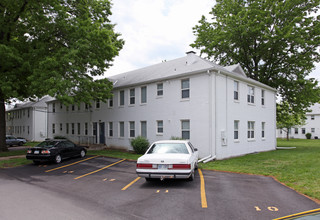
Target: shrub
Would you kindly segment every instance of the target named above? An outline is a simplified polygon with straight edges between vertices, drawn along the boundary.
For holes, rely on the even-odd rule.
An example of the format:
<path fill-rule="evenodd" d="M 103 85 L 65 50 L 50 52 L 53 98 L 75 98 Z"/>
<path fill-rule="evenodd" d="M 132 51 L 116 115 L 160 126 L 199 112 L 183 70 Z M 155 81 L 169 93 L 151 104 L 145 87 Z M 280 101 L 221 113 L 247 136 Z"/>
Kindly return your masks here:
<path fill-rule="evenodd" d="M 311 133 L 306 133 L 306 137 L 307 139 L 311 139 L 311 135 L 312 137 Z"/>
<path fill-rule="evenodd" d="M 183 138 L 174 136 L 170 136 L 172 137 L 169 139 L 174 140 L 183 140 Z"/>
<path fill-rule="evenodd" d="M 145 138 L 141 136 L 139 136 L 131 140 L 131 144 L 134 150 L 137 154 L 144 154 L 148 148 L 149 144 L 148 140 Z"/>
<path fill-rule="evenodd" d="M 53 139 L 68 139 L 66 137 L 57 135 L 53 137 L 55 138 Z"/>

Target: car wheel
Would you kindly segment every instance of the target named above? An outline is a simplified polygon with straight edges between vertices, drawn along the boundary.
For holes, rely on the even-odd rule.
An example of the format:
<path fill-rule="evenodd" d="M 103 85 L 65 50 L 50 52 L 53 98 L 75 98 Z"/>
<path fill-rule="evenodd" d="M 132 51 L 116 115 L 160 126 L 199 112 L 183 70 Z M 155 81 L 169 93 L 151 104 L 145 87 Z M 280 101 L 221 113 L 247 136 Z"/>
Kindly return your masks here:
<path fill-rule="evenodd" d="M 147 178 L 146 176 L 145 180 L 148 182 L 152 181 L 152 178 Z"/>
<path fill-rule="evenodd" d="M 188 179 L 188 181 L 193 181 L 195 176 L 194 169 L 191 175 Z"/>
<path fill-rule="evenodd" d="M 60 162 L 61 164 L 62 159 L 60 154 L 59 154 L 55 156 L 55 163 L 59 164 Z"/>
<path fill-rule="evenodd" d="M 40 164 L 40 162 L 35 160 L 33 160 L 33 163 L 36 165 Z"/>
<path fill-rule="evenodd" d="M 21 146 L 23 145 L 23 142 L 19 142 L 18 145 Z"/>
<path fill-rule="evenodd" d="M 86 154 L 85 150 L 81 150 L 80 155 L 81 159 L 82 158 L 86 156 Z"/>

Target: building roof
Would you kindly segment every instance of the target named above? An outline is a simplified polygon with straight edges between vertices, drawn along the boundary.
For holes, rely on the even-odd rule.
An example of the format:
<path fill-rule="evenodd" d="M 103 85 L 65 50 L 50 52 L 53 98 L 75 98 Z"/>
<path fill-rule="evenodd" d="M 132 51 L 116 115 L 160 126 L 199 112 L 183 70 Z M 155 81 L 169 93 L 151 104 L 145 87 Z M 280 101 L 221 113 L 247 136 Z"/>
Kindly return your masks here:
<path fill-rule="evenodd" d="M 35 101 L 29 101 L 24 103 L 18 104 L 17 104 L 11 109 L 7 110 L 7 112 L 11 111 L 15 111 L 16 110 L 29 108 L 36 107 L 47 107 L 46 101 L 47 102 L 51 100 L 53 100 L 53 98 L 49 96 L 45 96 L 41 98 L 39 98 Z"/>
<path fill-rule="evenodd" d="M 139 69 L 108 77 L 108 79 L 114 83 L 114 88 L 119 88 L 138 85 L 143 84 L 175 78 L 186 76 L 194 74 L 201 73 L 208 71 L 218 71 L 223 74 L 233 77 L 240 80 L 246 81 L 253 84 L 267 88 L 275 91 L 276 90 L 266 85 L 254 80 L 247 77 L 239 64 L 223 67 L 215 63 L 202 58 L 198 56 L 193 52 L 188 52 L 186 56 L 169 61 L 165 61 L 161 63 L 153 65 Z"/>

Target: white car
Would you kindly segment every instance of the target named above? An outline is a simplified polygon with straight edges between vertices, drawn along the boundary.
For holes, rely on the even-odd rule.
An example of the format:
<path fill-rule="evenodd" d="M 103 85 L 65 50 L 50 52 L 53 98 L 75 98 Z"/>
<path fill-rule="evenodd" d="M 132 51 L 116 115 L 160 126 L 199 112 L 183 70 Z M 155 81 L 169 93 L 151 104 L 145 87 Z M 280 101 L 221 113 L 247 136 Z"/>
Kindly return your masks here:
<path fill-rule="evenodd" d="M 136 170 L 138 177 L 145 177 L 147 181 L 151 180 L 153 178 L 161 179 L 162 180 L 166 178 L 182 179 L 186 179 L 193 180 L 194 176 L 195 169 L 197 169 L 198 163 L 198 150 L 192 146 L 192 145 L 189 141 L 181 140 L 168 140 L 164 141 L 158 141 L 153 143 L 148 149 L 144 155 L 139 158 L 138 157 Z"/>

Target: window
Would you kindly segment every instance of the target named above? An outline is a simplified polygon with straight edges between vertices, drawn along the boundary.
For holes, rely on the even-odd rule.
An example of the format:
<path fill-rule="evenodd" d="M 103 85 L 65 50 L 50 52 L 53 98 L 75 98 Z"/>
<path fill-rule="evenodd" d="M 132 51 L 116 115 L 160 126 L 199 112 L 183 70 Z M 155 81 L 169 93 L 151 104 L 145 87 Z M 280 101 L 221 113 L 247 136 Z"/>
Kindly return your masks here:
<path fill-rule="evenodd" d="M 163 122 L 164 121 L 161 120 L 157 121 L 157 134 L 163 134 L 164 129 L 163 126 Z"/>
<path fill-rule="evenodd" d="M 77 132 L 79 136 L 81 133 L 81 129 L 80 131 L 81 126 L 80 123 L 77 123 Z"/>
<path fill-rule="evenodd" d="M 96 109 L 99 109 L 100 107 L 100 100 L 98 100 L 100 99 L 96 100 Z"/>
<path fill-rule="evenodd" d="M 60 132 L 62 132 L 63 128 L 63 126 L 61 122 L 60 124 Z"/>
<path fill-rule="evenodd" d="M 112 96 L 108 101 L 108 107 L 111 108 L 113 107 L 113 94 L 112 92 Z"/>
<path fill-rule="evenodd" d="M 188 120 L 182 120 L 181 123 L 182 139 L 188 140 L 189 138 L 190 140 L 190 121 Z"/>
<path fill-rule="evenodd" d="M 306 133 L 306 129 L 304 128 L 302 128 L 302 134 L 305 134 Z"/>
<path fill-rule="evenodd" d="M 75 105 L 73 103 L 72 105 L 72 111 L 76 110 L 75 109 Z"/>
<path fill-rule="evenodd" d="M 158 85 L 157 83 L 157 96 L 160 97 L 158 96 L 163 96 L 163 83 L 159 83 Z"/>
<path fill-rule="evenodd" d="M 85 126 L 85 135 L 88 135 L 88 123 L 86 121 Z"/>
<path fill-rule="evenodd" d="M 122 90 L 121 92 L 120 90 L 119 102 L 119 106 L 124 106 L 125 99 L 124 95 L 125 96 L 124 90 Z"/>
<path fill-rule="evenodd" d="M 296 128 L 295 129 L 295 134 L 298 134 L 298 130 L 300 129 Z"/>
<path fill-rule="evenodd" d="M 248 86 L 248 92 L 247 99 L 248 103 L 252 103 L 253 105 L 254 101 L 254 87 L 250 86 Z"/>
<path fill-rule="evenodd" d="M 311 115 L 311 120 L 315 120 L 315 115 Z"/>
<path fill-rule="evenodd" d="M 311 128 L 311 132 L 314 133 L 315 132 L 315 128 Z"/>
<path fill-rule="evenodd" d="M 190 96 L 190 84 L 189 79 L 183 79 L 185 80 L 181 80 L 181 98 L 184 99 L 188 99 Z"/>
<path fill-rule="evenodd" d="M 265 138 L 265 122 L 262 122 L 261 127 L 262 125 L 262 130 L 261 137 L 264 138 Z"/>
<path fill-rule="evenodd" d="M 145 86 L 143 87 L 141 87 L 141 104 L 147 103 L 147 87 Z"/>
<path fill-rule="evenodd" d="M 89 104 L 87 102 L 85 105 L 85 109 L 88 110 L 89 108 Z"/>
<path fill-rule="evenodd" d="M 75 129 L 74 131 L 75 127 L 73 122 L 71 125 L 71 128 L 72 132 L 71 130 L 72 134 L 75 134 Z"/>
<path fill-rule="evenodd" d="M 66 123 L 66 134 L 69 134 L 69 123 Z"/>
<path fill-rule="evenodd" d="M 147 138 L 147 122 L 145 121 L 141 121 L 141 136 Z"/>
<path fill-rule="evenodd" d="M 265 104 L 265 90 L 261 90 L 261 105 L 264 106 Z"/>
<path fill-rule="evenodd" d="M 255 122 L 253 121 L 248 121 L 248 131 L 247 138 L 250 139 L 254 139 L 254 128 Z"/>
<path fill-rule="evenodd" d="M 238 81 L 234 81 L 234 100 L 239 100 L 239 82 Z"/>
<path fill-rule="evenodd" d="M 124 137 L 124 122 L 119 122 L 119 137 Z"/>
<path fill-rule="evenodd" d="M 131 121 L 130 123 L 129 121 L 129 131 L 130 137 L 135 137 L 135 122 Z"/>
<path fill-rule="evenodd" d="M 130 105 L 134 105 L 135 103 L 135 89 L 133 88 L 134 89 L 130 89 L 129 100 Z"/>
<path fill-rule="evenodd" d="M 109 137 L 113 137 L 113 122 L 109 122 Z"/>
<path fill-rule="evenodd" d="M 53 103 L 52 106 L 52 111 L 54 114 L 55 110 L 55 103 Z"/>
<path fill-rule="evenodd" d="M 55 134 L 55 124 L 52 124 L 52 133 Z"/>
<path fill-rule="evenodd" d="M 64 108 L 63 107 L 63 105 L 60 101 L 60 109 Z"/>
<path fill-rule="evenodd" d="M 239 138 L 239 122 L 240 121 L 236 120 L 234 122 L 234 140 L 238 140 Z"/>

